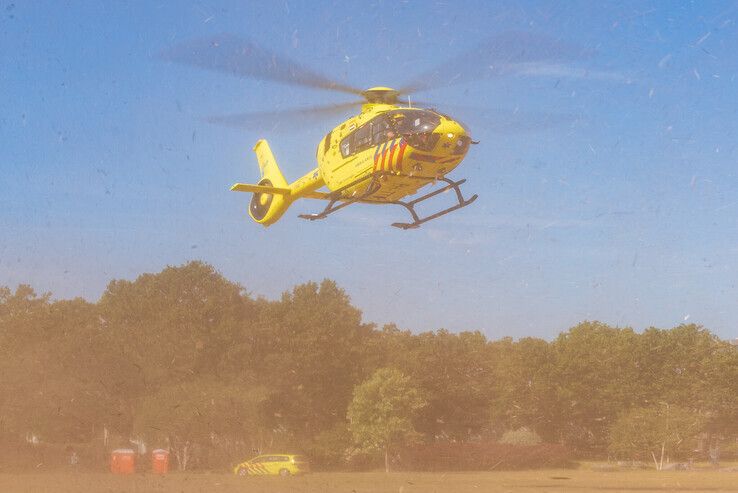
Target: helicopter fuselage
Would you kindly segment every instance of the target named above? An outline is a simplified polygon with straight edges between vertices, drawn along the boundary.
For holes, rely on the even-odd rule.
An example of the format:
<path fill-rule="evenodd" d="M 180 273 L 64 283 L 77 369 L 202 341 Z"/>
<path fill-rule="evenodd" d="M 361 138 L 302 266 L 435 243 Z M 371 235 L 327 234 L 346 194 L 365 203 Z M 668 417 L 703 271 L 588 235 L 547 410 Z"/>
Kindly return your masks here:
<path fill-rule="evenodd" d="M 347 120 L 329 132 L 318 145 L 316 155 L 318 167 L 305 175 L 293 184 L 297 193 L 313 191 L 325 186 L 332 191 L 339 191 L 344 198 L 365 194 L 369 186 L 375 186 L 370 198 L 377 202 L 392 202 L 413 194 L 419 189 L 445 175 L 458 166 L 466 155 L 471 139 L 463 125 L 447 116 L 431 110 L 378 103 L 368 103 L 363 106 L 361 113 Z M 379 180 L 368 180 L 374 176 L 378 176 Z"/>
<path fill-rule="evenodd" d="M 414 219 L 411 223 L 393 223 L 399 228 L 408 229 L 470 204 L 476 199 L 476 195 L 468 199 L 464 198 L 458 186 L 466 180 L 452 181 L 444 176 L 459 165 L 466 155 L 472 140 L 464 126 L 450 117 L 431 109 L 414 108 L 407 104 L 398 104 L 396 91 L 390 88 L 378 87 L 363 91 L 366 101 L 360 113 L 334 128 L 319 143 L 316 152 L 317 167 L 294 182 L 288 183 L 279 169 L 269 146 L 265 140 L 258 141 L 254 148 L 263 178 L 256 184 L 236 183 L 231 190 L 254 193 L 248 213 L 257 222 L 266 226 L 275 223 L 298 197 L 327 200 L 328 204 L 322 212 L 314 214 L 300 214 L 301 218 L 312 220 L 325 218 L 330 214 L 353 203 L 396 204 L 405 207 Z M 449 190 L 455 190 L 457 201 L 455 205 L 424 218 L 420 217 L 414 209 L 416 204 Z M 415 194 L 421 187 L 441 181 L 441 188 L 408 201 L 402 199 Z M 328 191 L 320 191 L 324 186 Z"/>
<path fill-rule="evenodd" d="M 334 190 L 345 188 L 344 195 L 362 193 L 369 184 L 361 179 L 366 176 L 378 173 L 382 176 L 377 189 L 371 196 L 374 201 L 394 201 L 414 193 L 423 186 L 448 173 L 459 165 L 466 155 L 471 140 L 463 126 L 449 117 L 430 110 L 383 104 L 364 104 L 362 113 L 338 126 L 326 136 L 317 150 L 318 168 L 327 188 Z"/>

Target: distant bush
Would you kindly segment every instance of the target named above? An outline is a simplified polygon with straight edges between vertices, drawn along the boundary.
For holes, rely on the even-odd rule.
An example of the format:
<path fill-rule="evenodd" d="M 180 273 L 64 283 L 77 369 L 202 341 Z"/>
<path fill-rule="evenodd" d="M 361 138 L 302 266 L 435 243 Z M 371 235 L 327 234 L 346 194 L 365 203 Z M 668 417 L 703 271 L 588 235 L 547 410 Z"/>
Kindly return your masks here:
<path fill-rule="evenodd" d="M 71 450 L 75 451 L 78 457 L 78 463 L 75 469 L 101 471 L 108 467 L 109 455 L 98 443 L 76 444 L 67 445 L 61 444 L 40 443 L 35 445 L 29 443 L 17 437 L 7 435 L 0 437 L 0 473 L 10 472 L 67 469 L 71 468 L 69 461 Z"/>
<path fill-rule="evenodd" d="M 720 451 L 720 460 L 738 460 L 738 440 L 734 438 L 731 440 L 725 440 L 723 444 L 721 444 Z"/>
<path fill-rule="evenodd" d="M 352 446 L 352 436 L 344 423 L 338 423 L 337 425 L 316 435 L 304 448 L 303 452 L 310 458 L 311 468 L 314 470 L 330 470 L 346 466 L 349 462 L 349 451 Z"/>
<path fill-rule="evenodd" d="M 571 451 L 562 445 L 554 444 L 522 445 L 505 444 L 493 442 L 480 442 L 476 443 L 439 443 L 420 445 L 405 448 L 400 454 L 398 461 L 400 468 L 406 470 L 429 471 L 499 470 L 510 470 L 561 467 L 569 467 L 573 465 Z"/>
<path fill-rule="evenodd" d="M 525 427 L 523 427 L 516 430 L 512 430 L 505 432 L 499 442 L 503 444 L 516 445 L 537 445 L 543 442 L 542 441 L 541 437 L 535 432 Z"/>

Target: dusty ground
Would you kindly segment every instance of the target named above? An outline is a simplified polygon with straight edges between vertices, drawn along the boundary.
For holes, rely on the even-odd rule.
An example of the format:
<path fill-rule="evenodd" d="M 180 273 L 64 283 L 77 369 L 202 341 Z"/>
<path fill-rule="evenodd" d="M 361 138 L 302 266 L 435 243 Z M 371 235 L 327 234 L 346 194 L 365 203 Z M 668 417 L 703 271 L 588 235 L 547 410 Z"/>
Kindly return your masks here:
<path fill-rule="evenodd" d="M 196 492 L 315 493 L 410 493 L 551 492 L 623 491 L 632 492 L 676 492 L 680 491 L 703 492 L 738 492 L 738 472 L 702 471 L 675 471 L 671 472 L 639 471 L 598 472 L 582 468 L 575 470 L 552 470 L 513 472 L 457 473 L 317 473 L 303 477 L 283 478 L 240 478 L 225 474 L 174 473 L 164 477 L 142 474 L 124 477 L 101 473 L 68 473 L 54 472 L 31 474 L 0 474 L 0 492 L 64 493 L 69 492 L 173 492 L 192 493 Z"/>

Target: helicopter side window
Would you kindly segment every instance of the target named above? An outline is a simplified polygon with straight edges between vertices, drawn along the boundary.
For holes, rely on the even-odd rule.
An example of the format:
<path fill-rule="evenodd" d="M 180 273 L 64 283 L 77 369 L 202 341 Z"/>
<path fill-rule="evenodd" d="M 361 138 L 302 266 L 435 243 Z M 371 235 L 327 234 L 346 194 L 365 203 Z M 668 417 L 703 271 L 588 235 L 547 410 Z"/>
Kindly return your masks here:
<path fill-rule="evenodd" d="M 371 135 L 372 137 L 371 129 L 371 125 L 367 123 L 355 131 L 354 136 L 352 153 L 356 153 L 365 150 L 370 147 L 371 143 Z"/>
<path fill-rule="evenodd" d="M 368 149 L 371 145 L 372 141 L 371 125 L 367 123 L 343 139 L 340 144 L 341 153 L 343 157 L 347 157 L 358 152 Z"/>
<path fill-rule="evenodd" d="M 390 130 L 390 125 L 386 118 L 382 115 L 372 120 L 372 144 L 375 145 L 379 144 L 387 140 L 388 131 Z"/>
<path fill-rule="evenodd" d="M 341 153 L 344 158 L 349 156 L 352 152 L 352 146 L 353 148 L 352 142 L 354 133 L 353 133 L 341 140 L 340 147 Z"/>

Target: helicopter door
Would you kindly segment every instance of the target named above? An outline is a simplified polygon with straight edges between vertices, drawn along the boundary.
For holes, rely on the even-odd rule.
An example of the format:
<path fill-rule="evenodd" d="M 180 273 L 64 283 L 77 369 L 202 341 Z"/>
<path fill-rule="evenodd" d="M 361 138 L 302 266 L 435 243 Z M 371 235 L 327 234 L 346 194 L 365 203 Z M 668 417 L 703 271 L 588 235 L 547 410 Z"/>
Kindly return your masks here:
<path fill-rule="evenodd" d="M 333 189 L 339 188 L 355 180 L 359 176 L 363 175 L 367 172 L 357 161 L 361 152 L 370 148 L 372 138 L 371 125 L 367 123 L 342 139 L 339 144 L 342 159 L 339 163 L 335 163 L 334 167 L 324 175 L 326 179 L 326 184 Z M 363 169 L 356 169 L 357 164 Z"/>

